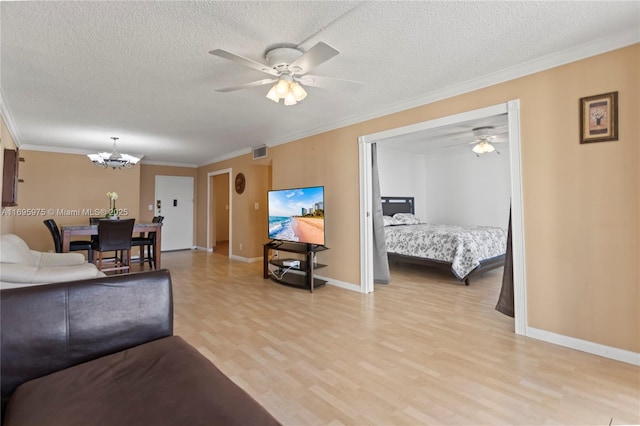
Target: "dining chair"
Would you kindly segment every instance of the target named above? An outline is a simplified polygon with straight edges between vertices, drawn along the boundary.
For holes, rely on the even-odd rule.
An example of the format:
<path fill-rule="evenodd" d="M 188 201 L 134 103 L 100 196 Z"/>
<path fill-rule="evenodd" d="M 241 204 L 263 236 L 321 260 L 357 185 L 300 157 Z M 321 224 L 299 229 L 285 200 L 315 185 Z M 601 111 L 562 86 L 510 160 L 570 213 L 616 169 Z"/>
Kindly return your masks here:
<path fill-rule="evenodd" d="M 43 222 L 51 234 L 53 239 L 55 252 L 58 253 L 62 253 L 62 237 L 58 226 L 54 219 L 48 219 L 43 221 Z M 76 241 L 71 241 L 70 244 L 69 251 L 88 251 L 88 262 L 93 262 L 93 254 L 92 245 L 91 241 L 85 240 L 80 240 Z"/>
<path fill-rule="evenodd" d="M 133 237 L 131 245 L 134 246 L 138 246 L 140 251 L 139 256 L 139 263 L 141 263 L 143 270 L 145 262 L 149 263 L 150 268 L 156 269 L 155 259 L 156 251 L 156 231 L 146 233 L 140 233 L 138 237 Z M 156 216 L 152 219 L 152 223 L 162 223 L 164 216 Z"/>
<path fill-rule="evenodd" d="M 104 217 L 89 217 L 89 221 L 90 225 L 96 225 L 98 224 L 100 220 L 104 220 L 106 218 Z M 93 234 L 92 233 L 91 238 L 92 241 L 97 240 L 98 236 L 97 234 Z"/>
<path fill-rule="evenodd" d="M 92 245 L 96 255 L 95 263 L 99 270 L 104 272 L 109 271 L 130 271 L 131 255 L 131 245 L 132 235 L 135 219 L 109 220 L 98 220 L 98 238 L 93 241 Z M 105 258 L 104 252 L 114 252 L 113 257 Z"/>

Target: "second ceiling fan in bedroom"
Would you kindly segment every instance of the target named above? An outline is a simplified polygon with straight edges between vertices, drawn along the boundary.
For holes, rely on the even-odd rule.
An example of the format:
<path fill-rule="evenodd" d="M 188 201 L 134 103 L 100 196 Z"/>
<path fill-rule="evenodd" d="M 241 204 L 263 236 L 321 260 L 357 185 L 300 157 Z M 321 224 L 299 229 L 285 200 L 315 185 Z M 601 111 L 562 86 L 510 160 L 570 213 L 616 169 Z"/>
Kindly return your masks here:
<path fill-rule="evenodd" d="M 495 151 L 498 155 L 500 152 L 496 150 L 493 144 L 505 142 L 503 140 L 499 140 L 495 133 L 495 128 L 492 126 L 484 126 L 471 129 L 475 137 L 474 141 L 470 142 L 471 145 L 473 145 L 472 151 L 477 155 L 494 152 Z"/>
<path fill-rule="evenodd" d="M 266 64 L 261 63 L 238 55 L 222 49 L 211 50 L 210 54 L 227 59 L 270 75 L 272 77 L 234 86 L 217 89 L 215 90 L 221 92 L 229 92 L 274 83 L 266 97 L 276 102 L 283 98 L 285 105 L 289 106 L 294 105 L 306 98 L 307 94 L 303 86 L 307 86 L 351 91 L 356 90 L 362 86 L 361 82 L 308 74 L 314 68 L 339 54 L 339 51 L 325 43 L 320 42 L 305 52 L 295 45 L 289 44 L 281 44 L 268 48 L 265 53 Z"/>

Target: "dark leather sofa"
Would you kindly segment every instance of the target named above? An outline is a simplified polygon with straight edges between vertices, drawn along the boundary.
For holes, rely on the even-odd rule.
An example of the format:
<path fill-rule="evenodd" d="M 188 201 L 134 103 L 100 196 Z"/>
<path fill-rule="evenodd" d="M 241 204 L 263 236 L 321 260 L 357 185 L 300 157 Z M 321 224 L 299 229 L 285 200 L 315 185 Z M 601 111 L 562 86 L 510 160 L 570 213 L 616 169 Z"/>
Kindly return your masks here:
<path fill-rule="evenodd" d="M 173 333 L 172 289 L 169 271 L 156 271 L 70 282 L 2 290 L 0 294 L 1 334 L 1 390 L 3 426 L 25 425 L 127 425 L 275 425 L 280 424 L 247 393 L 236 385 L 198 351 Z"/>

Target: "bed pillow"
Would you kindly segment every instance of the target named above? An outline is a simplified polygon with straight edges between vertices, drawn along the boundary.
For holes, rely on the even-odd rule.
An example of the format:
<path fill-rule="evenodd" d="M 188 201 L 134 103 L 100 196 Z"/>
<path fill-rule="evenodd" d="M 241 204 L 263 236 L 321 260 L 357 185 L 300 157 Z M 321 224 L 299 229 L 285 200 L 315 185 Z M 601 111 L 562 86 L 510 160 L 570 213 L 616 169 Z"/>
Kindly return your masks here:
<path fill-rule="evenodd" d="M 393 218 L 396 222 L 396 224 L 407 225 L 412 225 L 419 224 L 420 220 L 414 215 L 410 213 L 396 213 L 393 217 Z"/>
<path fill-rule="evenodd" d="M 390 216 L 385 216 L 387 215 L 383 216 L 383 224 L 385 227 L 388 226 L 398 225 L 397 221 L 392 217 Z"/>

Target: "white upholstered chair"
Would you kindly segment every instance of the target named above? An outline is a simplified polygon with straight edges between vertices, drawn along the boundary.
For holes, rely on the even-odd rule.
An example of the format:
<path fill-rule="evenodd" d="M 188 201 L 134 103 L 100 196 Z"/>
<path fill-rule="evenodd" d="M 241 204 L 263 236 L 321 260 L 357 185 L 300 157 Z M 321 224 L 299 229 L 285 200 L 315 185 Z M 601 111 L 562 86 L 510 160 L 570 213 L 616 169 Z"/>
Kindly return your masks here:
<path fill-rule="evenodd" d="M 87 262 L 81 253 L 52 253 L 30 250 L 26 243 L 19 236 L 12 234 L 1 234 L 0 239 L 0 288 L 10 288 L 49 283 L 102 277 L 106 275 L 99 271 L 94 264 Z"/>

